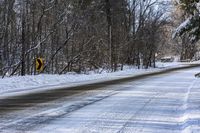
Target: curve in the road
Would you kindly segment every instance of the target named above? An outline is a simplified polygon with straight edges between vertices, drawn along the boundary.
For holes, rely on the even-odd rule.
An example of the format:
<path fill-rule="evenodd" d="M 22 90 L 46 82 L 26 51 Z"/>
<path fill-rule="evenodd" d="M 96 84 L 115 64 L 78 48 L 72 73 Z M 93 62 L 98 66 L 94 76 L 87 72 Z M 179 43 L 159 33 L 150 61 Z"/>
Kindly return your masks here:
<path fill-rule="evenodd" d="M 116 79 L 114 80 L 101 82 L 78 86 L 66 88 L 57 89 L 53 90 L 43 91 L 35 93 L 27 94 L 19 96 L 14 97 L 10 97 L 6 99 L 0 99 L 0 106 L 1 110 L 0 111 L 0 115 L 8 113 L 13 111 L 22 110 L 28 107 L 30 107 L 36 105 L 40 103 L 44 103 L 50 101 L 56 100 L 61 98 L 64 97 L 70 96 L 75 94 L 90 90 L 99 89 L 109 85 L 119 84 L 125 82 L 137 80 L 151 76 L 167 73 L 183 69 L 187 69 L 191 68 L 198 67 L 200 66 L 200 64 L 193 64 L 187 66 L 162 70 L 158 72 L 154 72 L 141 75 L 134 76 L 132 77 L 128 77 L 120 79 Z"/>

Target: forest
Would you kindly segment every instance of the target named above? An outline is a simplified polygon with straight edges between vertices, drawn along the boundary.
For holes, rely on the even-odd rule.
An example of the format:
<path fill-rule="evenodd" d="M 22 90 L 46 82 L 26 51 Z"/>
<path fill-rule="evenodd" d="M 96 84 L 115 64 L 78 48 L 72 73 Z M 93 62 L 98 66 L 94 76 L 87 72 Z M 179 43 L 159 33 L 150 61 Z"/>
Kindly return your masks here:
<path fill-rule="evenodd" d="M 99 71 L 106 70 L 111 72 L 123 70 L 124 65 L 132 65 L 137 67 L 138 69 L 143 68 L 156 67 L 156 61 L 162 56 L 171 54 L 176 55 L 180 55 L 181 60 L 188 59 L 192 59 L 197 51 L 197 43 L 191 43 L 188 35 L 181 32 L 180 37 L 172 38 L 173 31 L 181 24 L 188 15 L 184 9 L 178 7 L 178 3 L 175 1 L 149 0 L 0 0 L 0 75 L 3 77 L 17 75 L 34 75 L 39 73 L 56 74 L 64 74 L 69 72 L 86 73 L 89 71 Z M 35 66 L 35 60 L 41 57 L 44 61 L 44 67 L 41 72 L 37 72 Z"/>

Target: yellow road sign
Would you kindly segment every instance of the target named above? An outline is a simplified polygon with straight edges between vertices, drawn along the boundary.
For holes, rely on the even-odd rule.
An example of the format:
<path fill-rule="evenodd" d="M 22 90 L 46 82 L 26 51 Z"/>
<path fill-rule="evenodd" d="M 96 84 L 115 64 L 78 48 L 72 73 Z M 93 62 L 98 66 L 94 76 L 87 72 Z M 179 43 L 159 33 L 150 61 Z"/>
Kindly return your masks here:
<path fill-rule="evenodd" d="M 39 73 L 40 72 L 42 71 L 44 67 L 44 63 L 42 58 L 37 58 L 36 61 L 36 69 Z"/>

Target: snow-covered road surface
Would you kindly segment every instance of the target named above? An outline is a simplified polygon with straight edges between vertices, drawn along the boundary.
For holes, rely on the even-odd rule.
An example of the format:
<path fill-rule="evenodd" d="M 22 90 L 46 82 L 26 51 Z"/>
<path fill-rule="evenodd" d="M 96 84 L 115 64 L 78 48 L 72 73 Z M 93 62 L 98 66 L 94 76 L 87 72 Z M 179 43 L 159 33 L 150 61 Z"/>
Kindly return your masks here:
<path fill-rule="evenodd" d="M 160 75 L 149 77 L 136 81 L 90 90 L 78 93 L 49 102 L 42 103 L 32 107 L 25 108 L 15 107 L 9 109 L 17 111 L 0 112 L 0 132 L 11 133 L 20 132 L 49 133 L 124 133 L 169 133 L 191 133 L 189 132 L 200 133 L 200 79 L 195 78 L 194 74 L 200 72 L 200 68 L 191 68 L 193 69 L 182 70 Z"/>

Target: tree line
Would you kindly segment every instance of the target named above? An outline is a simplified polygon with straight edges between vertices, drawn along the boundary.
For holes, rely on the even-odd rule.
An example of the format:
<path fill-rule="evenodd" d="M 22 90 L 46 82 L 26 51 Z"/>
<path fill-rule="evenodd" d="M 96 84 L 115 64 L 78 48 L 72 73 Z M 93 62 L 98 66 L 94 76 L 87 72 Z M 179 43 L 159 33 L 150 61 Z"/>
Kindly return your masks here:
<path fill-rule="evenodd" d="M 63 74 L 69 72 L 74 72 L 81 73 L 94 70 L 100 72 L 105 69 L 111 71 L 116 71 L 123 68 L 125 64 L 137 66 L 139 68 L 155 67 L 156 56 L 161 50 L 162 46 L 165 42 L 166 27 L 169 23 L 168 17 L 166 14 L 167 3 L 156 0 L 72 0 L 2 0 L 0 3 L 0 75 L 5 76 L 33 74 L 37 74 L 35 67 L 35 59 L 39 57 L 45 59 L 45 65 L 42 73 L 59 74 Z"/>

